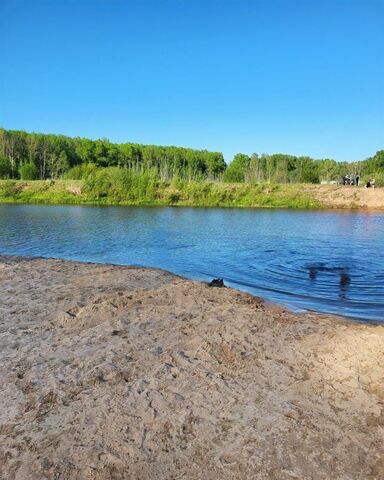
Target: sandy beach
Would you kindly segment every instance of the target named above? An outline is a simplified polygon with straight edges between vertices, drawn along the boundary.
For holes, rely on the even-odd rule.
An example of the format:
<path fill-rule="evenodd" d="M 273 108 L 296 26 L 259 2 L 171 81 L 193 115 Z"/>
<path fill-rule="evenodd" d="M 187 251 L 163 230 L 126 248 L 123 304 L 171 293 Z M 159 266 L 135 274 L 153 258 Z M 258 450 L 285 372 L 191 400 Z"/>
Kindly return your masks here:
<path fill-rule="evenodd" d="M 384 473 L 384 325 L 364 324 L 328 315 L 295 314 L 234 289 L 209 287 L 204 283 L 190 281 L 160 270 L 89 264 L 54 260 L 0 257 L 0 479 L 8 480 L 202 479 L 383 480 Z"/>

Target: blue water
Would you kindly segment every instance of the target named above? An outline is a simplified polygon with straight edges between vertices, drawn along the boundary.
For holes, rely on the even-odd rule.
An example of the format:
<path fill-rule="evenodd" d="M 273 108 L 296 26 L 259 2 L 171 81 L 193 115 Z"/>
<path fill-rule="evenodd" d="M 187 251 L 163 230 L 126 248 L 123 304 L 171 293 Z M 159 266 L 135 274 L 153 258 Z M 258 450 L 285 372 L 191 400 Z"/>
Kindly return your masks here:
<path fill-rule="evenodd" d="M 0 254 L 50 257 L 97 262 L 158 267 L 195 279 L 223 278 L 227 284 L 285 305 L 294 310 L 310 310 L 333 313 L 368 320 L 384 321 L 384 217 L 383 213 L 244 209 L 219 209 L 62 206 L 0 205 Z"/>

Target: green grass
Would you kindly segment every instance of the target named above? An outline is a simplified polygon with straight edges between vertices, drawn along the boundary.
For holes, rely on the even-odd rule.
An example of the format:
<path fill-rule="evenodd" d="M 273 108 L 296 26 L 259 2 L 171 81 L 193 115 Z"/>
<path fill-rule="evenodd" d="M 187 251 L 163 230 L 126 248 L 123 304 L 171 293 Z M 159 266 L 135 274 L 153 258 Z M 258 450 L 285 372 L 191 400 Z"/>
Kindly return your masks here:
<path fill-rule="evenodd" d="M 168 205 L 206 207 L 253 207 L 276 208 L 297 208 L 308 209 L 325 207 L 308 193 L 302 193 L 300 185 L 270 185 L 228 184 L 219 182 L 174 180 L 170 183 L 159 180 L 153 173 L 138 174 L 127 170 L 122 173 L 121 169 L 112 168 L 99 172 L 83 180 L 31 181 L 0 180 L 0 202 L 5 203 L 64 204 L 125 205 L 155 205 L 164 206 Z"/>

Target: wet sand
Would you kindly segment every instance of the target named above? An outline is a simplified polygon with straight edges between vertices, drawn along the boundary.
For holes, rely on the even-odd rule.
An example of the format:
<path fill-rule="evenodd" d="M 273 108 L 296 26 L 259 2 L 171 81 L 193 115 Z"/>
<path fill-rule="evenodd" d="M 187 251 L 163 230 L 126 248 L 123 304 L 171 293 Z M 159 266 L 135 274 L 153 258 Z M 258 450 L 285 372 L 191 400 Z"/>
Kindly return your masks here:
<path fill-rule="evenodd" d="M 0 476 L 1 480 L 42 479 L 78 480 L 89 479 L 205 479 L 309 479 L 384 479 L 384 325 L 362 324 L 329 315 L 294 314 L 237 290 L 213 288 L 157 270 L 99 265 L 53 260 L 0 257 Z"/>

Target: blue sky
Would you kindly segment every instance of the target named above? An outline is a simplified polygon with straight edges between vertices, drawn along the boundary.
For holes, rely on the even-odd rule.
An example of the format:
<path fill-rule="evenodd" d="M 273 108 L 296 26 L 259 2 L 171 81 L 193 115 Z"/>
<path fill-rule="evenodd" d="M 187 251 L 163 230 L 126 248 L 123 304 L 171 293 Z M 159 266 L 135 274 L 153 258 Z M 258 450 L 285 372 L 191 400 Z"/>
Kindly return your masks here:
<path fill-rule="evenodd" d="M 113 141 L 187 146 L 222 151 L 228 161 L 236 152 L 287 153 L 340 160 L 356 160 L 365 158 L 384 146 L 384 0 L 90 0 L 0 0 L 0 39 L 2 47 L 0 66 L 0 125 L 6 128 L 95 138 L 106 137 Z"/>

